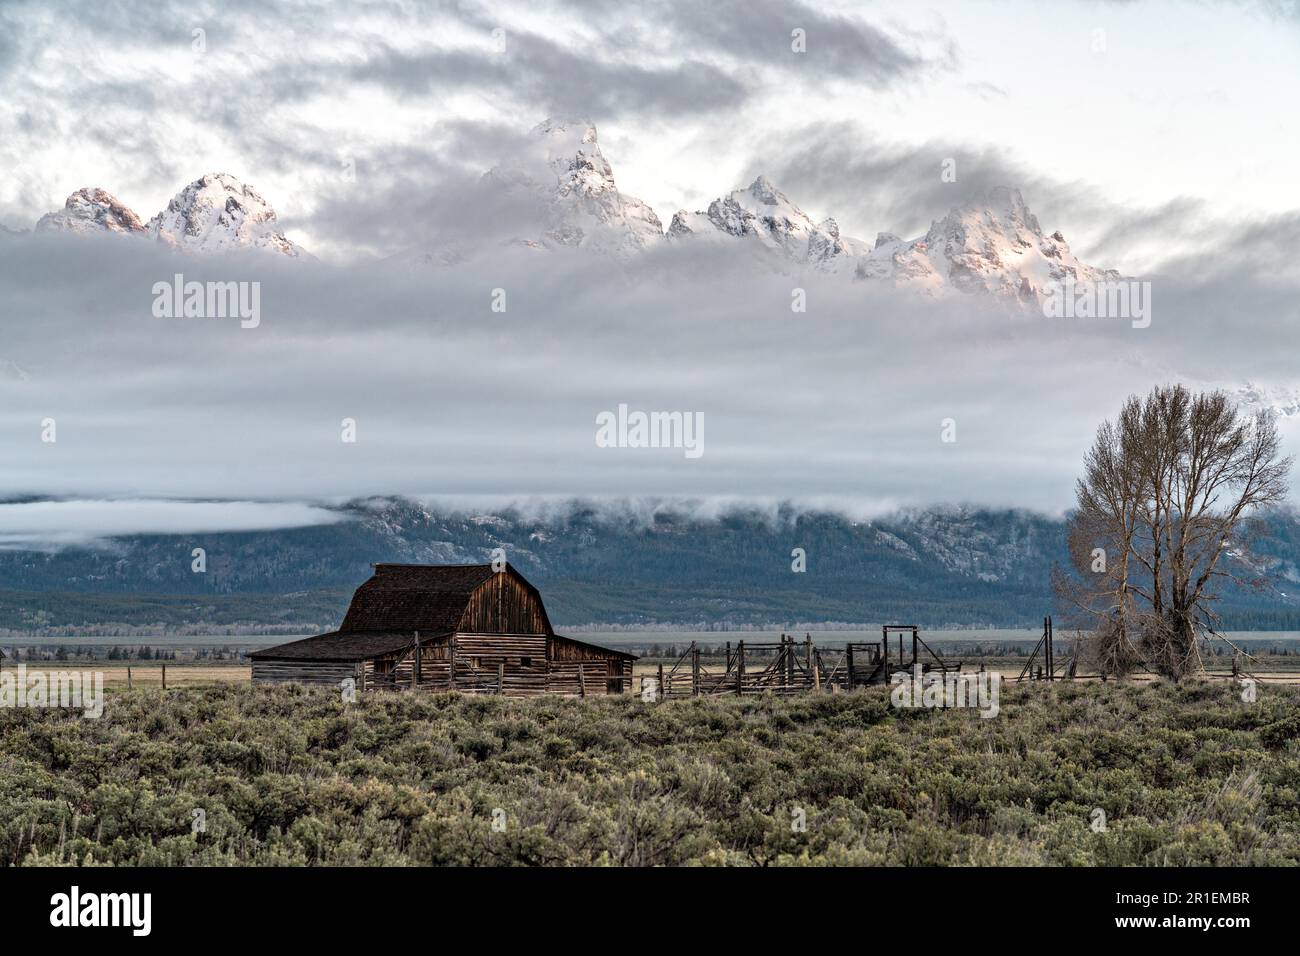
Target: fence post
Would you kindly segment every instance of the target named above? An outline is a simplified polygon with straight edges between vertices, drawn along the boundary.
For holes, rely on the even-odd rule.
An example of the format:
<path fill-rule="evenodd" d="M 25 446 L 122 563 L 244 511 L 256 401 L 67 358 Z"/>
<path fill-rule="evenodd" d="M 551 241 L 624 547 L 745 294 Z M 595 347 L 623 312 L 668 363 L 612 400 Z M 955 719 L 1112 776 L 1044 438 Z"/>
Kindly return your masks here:
<path fill-rule="evenodd" d="M 1046 643 L 1046 661 L 1048 678 L 1049 682 L 1054 680 L 1054 658 L 1052 622 L 1050 616 L 1044 618 L 1044 623 Z"/>
<path fill-rule="evenodd" d="M 497 694 L 502 696 L 504 685 L 504 667 L 505 669 L 504 661 L 498 662 L 498 675 Z"/>
<path fill-rule="evenodd" d="M 847 689 L 850 690 L 854 689 L 854 673 L 853 646 L 850 641 L 846 646 L 847 680 Z"/>
<path fill-rule="evenodd" d="M 133 685 L 132 682 L 132 669 L 129 664 L 127 669 L 128 675 L 128 690 L 131 690 Z"/>
<path fill-rule="evenodd" d="M 666 689 L 664 683 L 664 675 L 662 662 L 658 666 L 657 676 L 658 683 L 659 695 L 661 699 L 667 696 Z"/>
<path fill-rule="evenodd" d="M 699 696 L 700 654 L 698 643 L 692 641 L 692 696 Z"/>
<path fill-rule="evenodd" d="M 161 674 L 162 685 L 162 689 L 165 690 L 166 688 L 166 664 L 163 664 Z"/>
<path fill-rule="evenodd" d="M 744 650 L 744 640 L 738 642 L 737 647 L 737 692 L 738 696 L 743 695 L 743 681 L 745 665 Z"/>
<path fill-rule="evenodd" d="M 584 664 L 579 661 L 578 668 L 579 685 L 580 693 L 580 697 L 585 698 L 585 677 Z"/>

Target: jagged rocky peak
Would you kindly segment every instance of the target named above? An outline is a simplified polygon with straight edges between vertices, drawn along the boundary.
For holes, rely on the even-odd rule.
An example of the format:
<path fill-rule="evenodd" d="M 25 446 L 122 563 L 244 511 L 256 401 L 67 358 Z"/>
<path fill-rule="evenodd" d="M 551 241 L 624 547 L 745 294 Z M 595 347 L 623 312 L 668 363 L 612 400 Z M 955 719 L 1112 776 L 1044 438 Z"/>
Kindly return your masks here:
<path fill-rule="evenodd" d="M 595 125 L 586 120 L 548 119 L 534 127 L 528 143 L 520 154 L 490 170 L 485 177 L 536 209 L 538 236 L 507 236 L 507 242 L 548 247 L 578 247 L 623 257 L 638 253 L 664 238 L 662 222 L 646 203 L 619 191 L 611 165 L 601 150 Z"/>
<path fill-rule="evenodd" d="M 833 271 L 851 266 L 855 257 L 867 250 L 865 244 L 841 235 L 838 225 L 832 217 L 817 223 L 794 203 L 765 176 L 760 175 L 747 187 L 740 188 L 711 202 L 707 211 L 691 213 L 681 209 L 674 216 L 668 231 L 670 238 L 702 237 L 709 238 L 727 237 L 749 239 L 795 262 L 810 264 Z"/>
<path fill-rule="evenodd" d="M 567 120 L 547 119 L 532 129 L 532 135 L 543 145 L 544 161 L 553 174 L 561 194 L 574 193 L 585 196 L 598 196 L 617 191 L 612 168 L 600 149 L 595 125 L 585 120 Z"/>
<path fill-rule="evenodd" d="M 986 293 L 1003 298 L 1037 302 L 1049 287 L 1070 277 L 1083 282 L 1119 278 L 1116 272 L 1099 270 L 1083 263 L 1073 254 L 1059 231 L 1046 237 L 1035 215 L 1029 210 L 1019 190 L 999 186 L 975 201 L 953 207 L 945 218 L 933 222 L 925 235 L 909 241 L 881 232 L 872 251 L 860 260 L 855 275 L 861 279 L 886 281 L 933 295 Z"/>
<path fill-rule="evenodd" d="M 269 249 L 291 257 L 302 257 L 302 250 L 278 231 L 276 213 L 267 201 L 254 189 L 232 175 L 212 172 L 185 187 L 147 225 L 149 236 L 178 248 L 193 251 L 224 251 L 248 247 Z"/>
<path fill-rule="evenodd" d="M 95 187 L 87 187 L 77 190 L 68 197 L 62 210 L 46 214 L 36 224 L 36 232 L 68 232 L 78 234 L 92 234 L 105 232 L 121 234 L 143 234 L 146 228 L 136 213 L 106 190 Z"/>

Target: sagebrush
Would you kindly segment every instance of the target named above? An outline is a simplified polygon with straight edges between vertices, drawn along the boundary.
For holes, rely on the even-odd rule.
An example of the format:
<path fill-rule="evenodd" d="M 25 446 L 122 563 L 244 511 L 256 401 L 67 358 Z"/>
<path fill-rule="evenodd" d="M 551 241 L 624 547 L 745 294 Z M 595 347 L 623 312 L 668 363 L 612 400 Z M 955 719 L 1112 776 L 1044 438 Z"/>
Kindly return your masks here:
<path fill-rule="evenodd" d="M 885 688 L 796 698 L 696 699 L 648 705 L 633 697 L 580 700 L 378 694 L 348 706 L 334 693 L 297 687 L 232 686 L 111 693 L 103 720 L 85 720 L 59 711 L 0 712 L 0 860 L 7 864 L 322 865 L 1044 864 L 1048 865 L 1295 864 L 1300 858 L 1300 691 L 1263 685 L 1256 703 L 1245 703 L 1231 684 L 1005 686 L 1000 717 L 983 720 L 971 711 L 892 711 Z M 192 833 L 195 808 L 204 812 L 204 833 Z M 1098 808 L 1105 814 L 1105 830 L 1093 831 Z"/>

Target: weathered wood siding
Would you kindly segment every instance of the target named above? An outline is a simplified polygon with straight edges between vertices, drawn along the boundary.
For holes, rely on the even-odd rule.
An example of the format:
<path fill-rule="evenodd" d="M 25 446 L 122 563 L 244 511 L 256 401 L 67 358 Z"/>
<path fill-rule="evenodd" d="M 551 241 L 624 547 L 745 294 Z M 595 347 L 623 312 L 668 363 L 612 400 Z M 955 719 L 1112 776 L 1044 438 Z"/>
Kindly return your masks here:
<path fill-rule="evenodd" d="M 461 633 L 421 647 L 419 677 L 416 681 L 415 653 L 410 653 L 392 665 L 367 661 L 364 666 L 365 688 L 419 689 L 431 692 L 453 690 L 461 692 L 527 696 L 546 694 L 587 696 L 626 692 L 631 689 L 633 661 L 542 634 L 481 634 Z"/>
<path fill-rule="evenodd" d="M 512 573 L 498 573 L 478 587 L 472 594 L 462 617 L 458 630 L 467 633 L 490 634 L 543 634 L 547 632 L 546 617 L 541 601 Z"/>
<path fill-rule="evenodd" d="M 280 683 L 289 682 L 338 685 L 347 678 L 361 679 L 362 674 L 360 664 L 351 662 L 332 662 L 309 660 L 298 661 L 286 660 L 253 660 L 252 665 L 252 683 Z"/>
<path fill-rule="evenodd" d="M 625 692 L 631 689 L 632 660 L 614 654 L 605 649 L 555 635 L 550 642 L 550 673 L 547 687 L 550 693 L 584 695 Z"/>
<path fill-rule="evenodd" d="M 496 692 L 499 687 L 506 696 L 524 696 L 546 693 L 547 664 L 546 655 L 547 636 L 543 634 L 458 634 L 435 644 L 421 647 L 420 686 L 430 691 L 454 689 L 470 692 Z M 415 669 L 415 656 L 412 652 L 394 668 L 397 684 L 404 687 L 412 685 Z M 453 646 L 455 663 L 454 682 L 450 663 Z"/>
<path fill-rule="evenodd" d="M 592 661 L 621 660 L 622 658 L 605 649 L 570 640 L 564 637 L 556 636 L 551 640 L 550 656 L 553 661 Z"/>
<path fill-rule="evenodd" d="M 603 660 L 594 659 L 550 661 L 546 690 L 548 693 L 572 696 L 591 696 L 625 692 L 631 685 L 633 661 L 612 658 Z"/>

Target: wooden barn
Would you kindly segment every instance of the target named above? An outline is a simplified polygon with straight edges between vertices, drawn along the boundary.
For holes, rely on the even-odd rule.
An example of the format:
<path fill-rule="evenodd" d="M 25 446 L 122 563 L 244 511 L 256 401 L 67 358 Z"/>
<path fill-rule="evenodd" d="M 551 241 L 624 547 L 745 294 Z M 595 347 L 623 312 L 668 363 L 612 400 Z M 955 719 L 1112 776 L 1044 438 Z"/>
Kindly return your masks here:
<path fill-rule="evenodd" d="M 387 689 L 450 690 L 518 696 L 546 694 L 581 696 L 620 693 L 631 690 L 634 655 L 555 634 L 537 589 L 509 564 L 499 573 L 490 565 L 445 566 L 378 564 L 372 577 L 357 589 L 339 630 L 251 653 L 253 683 L 299 682 L 337 685 L 352 677 L 358 690 Z"/>

